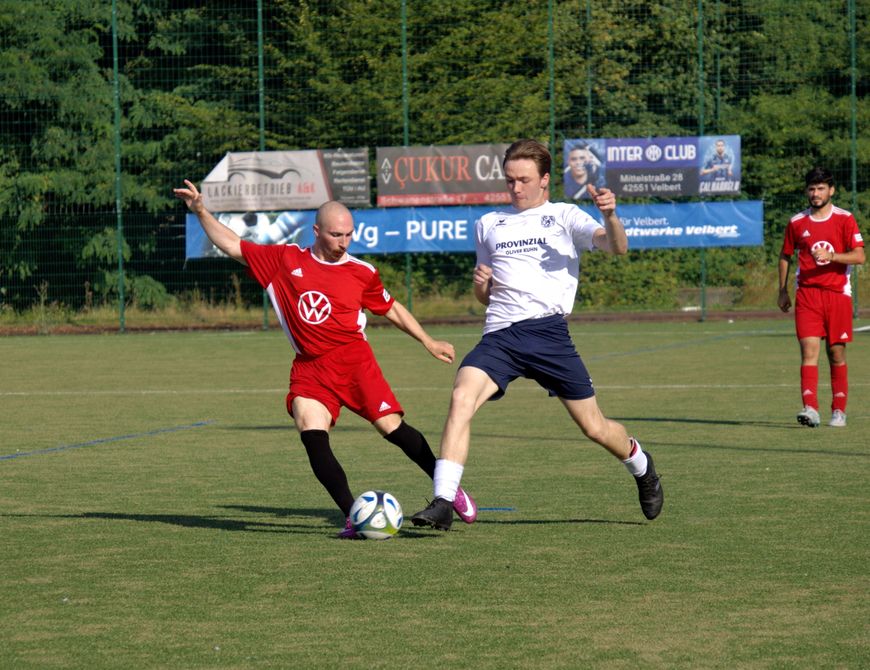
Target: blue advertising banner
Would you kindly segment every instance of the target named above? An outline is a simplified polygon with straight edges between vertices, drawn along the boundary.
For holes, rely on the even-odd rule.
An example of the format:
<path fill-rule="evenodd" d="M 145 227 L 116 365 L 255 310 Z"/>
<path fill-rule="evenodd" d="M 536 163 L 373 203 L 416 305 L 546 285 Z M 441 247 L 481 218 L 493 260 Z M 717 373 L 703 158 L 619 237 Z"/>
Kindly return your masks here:
<path fill-rule="evenodd" d="M 755 246 L 763 245 L 763 205 L 761 201 L 733 201 L 729 202 L 703 202 L 648 205 L 622 205 L 617 209 L 625 227 L 630 249 Z M 583 206 L 587 212 L 591 209 Z"/>
<path fill-rule="evenodd" d="M 577 200 L 588 197 L 587 184 L 611 189 L 618 196 L 647 197 L 651 196 L 666 197 L 739 194 L 741 181 L 741 139 L 739 135 L 720 136 L 587 139 L 580 138 L 564 140 L 564 185 L 566 198 Z"/>
<path fill-rule="evenodd" d="M 630 249 L 754 246 L 763 244 L 763 209 L 761 201 L 735 201 L 731 202 L 701 202 L 646 205 L 619 205 L 618 212 L 625 226 Z M 486 212 L 494 210 L 492 206 L 455 206 L 449 207 L 354 209 L 355 230 L 350 252 L 355 255 L 375 254 L 437 252 L 474 252 L 474 222 Z M 244 239 L 266 244 L 295 243 L 304 247 L 313 244 L 314 210 L 270 213 L 216 214 L 217 219 L 232 229 Z M 204 234 L 195 215 L 188 213 L 186 220 L 186 255 L 188 259 L 221 256 Z M 600 221 L 600 213 L 590 204 L 580 207 Z"/>

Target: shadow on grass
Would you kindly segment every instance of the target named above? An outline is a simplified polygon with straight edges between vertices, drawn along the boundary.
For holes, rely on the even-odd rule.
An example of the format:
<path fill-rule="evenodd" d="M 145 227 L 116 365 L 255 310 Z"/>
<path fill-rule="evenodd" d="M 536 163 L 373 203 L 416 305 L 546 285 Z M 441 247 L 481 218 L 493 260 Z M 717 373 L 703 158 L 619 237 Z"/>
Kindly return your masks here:
<path fill-rule="evenodd" d="M 283 424 L 267 425 L 245 425 L 241 424 L 220 426 L 219 430 L 228 431 L 287 431 L 296 437 L 298 434 L 292 421 Z M 330 433 L 334 435 L 336 434 L 356 432 L 365 433 L 369 433 L 376 437 L 377 432 L 372 426 L 366 425 L 343 425 L 333 427 Z"/>
<path fill-rule="evenodd" d="M 31 517 L 61 519 L 132 521 L 146 523 L 158 523 L 189 528 L 195 528 L 208 530 L 322 535 L 331 531 L 301 523 L 279 523 L 225 518 L 218 516 L 172 514 L 152 514 L 112 512 L 85 512 L 78 514 L 53 515 L 49 514 L 0 514 L 0 517 Z M 318 517 L 338 527 L 344 526 L 340 514 L 327 509 L 297 509 L 239 505 L 222 505 L 221 508 L 256 514 L 262 514 L 280 518 L 301 517 Z M 637 526 L 649 525 L 643 522 L 585 518 L 563 519 L 521 519 L 503 520 L 478 518 L 474 525 L 529 525 L 533 526 L 579 524 L 595 524 Z M 423 527 L 415 527 L 408 521 L 394 539 L 417 539 L 438 537 L 445 532 Z M 466 527 L 464 523 L 454 523 L 453 531 Z"/>
<path fill-rule="evenodd" d="M 870 458 L 870 453 L 861 453 L 854 450 L 833 450 L 838 447 L 812 449 L 795 447 L 787 443 L 783 443 L 781 447 L 761 447 L 706 443 L 690 443 L 684 442 L 643 440 L 643 446 L 679 447 L 678 448 L 721 450 L 744 452 L 762 452 L 786 455 L 809 454 L 851 459 L 858 458 Z"/>
<path fill-rule="evenodd" d="M 284 517 L 297 516 L 305 512 L 305 510 L 246 505 L 222 505 L 221 508 L 231 510 L 235 510 L 247 513 L 271 515 L 277 517 Z M 413 538 L 432 537 L 431 533 L 421 532 L 408 521 L 408 524 L 403 524 L 402 529 L 395 539 L 408 538 Z M 342 520 L 339 514 L 335 513 L 333 516 L 337 525 L 341 525 Z"/>
<path fill-rule="evenodd" d="M 638 521 L 625 521 L 619 520 L 597 519 L 580 518 L 572 519 L 529 519 L 499 520 L 481 519 L 479 517 L 475 524 L 494 525 L 554 525 L 577 524 L 597 524 L 614 525 L 645 526 L 649 523 Z"/>
<path fill-rule="evenodd" d="M 559 524 L 604 524 L 627 525 L 647 525 L 643 522 L 600 519 L 551 519 L 547 520 L 523 519 L 503 520 L 478 518 L 474 525 L 478 524 L 489 525 L 536 525 Z M 268 514 L 276 516 L 294 516 L 300 514 L 298 510 L 268 507 L 241 505 L 223 505 L 224 509 L 232 509 L 252 513 Z M 461 528 L 468 525 L 460 522 L 454 522 L 453 528 Z M 481 508 L 481 512 L 487 513 L 486 508 Z M 403 532 L 410 529 L 403 525 Z M 408 527 L 413 528 L 408 520 Z"/>
<path fill-rule="evenodd" d="M 332 533 L 333 529 L 325 529 L 302 523 L 273 522 L 233 519 L 217 516 L 174 514 L 139 514 L 116 512 L 85 512 L 78 514 L 52 515 L 0 515 L 1 516 L 22 516 L 61 519 L 92 519 L 130 521 L 149 523 L 159 523 L 188 528 L 196 528 L 209 530 L 320 535 Z M 339 512 L 326 509 L 280 508 L 238 505 L 224 505 L 220 508 L 268 515 L 281 518 L 300 517 L 318 517 L 339 529 L 344 527 L 344 519 Z M 431 534 L 418 532 L 412 527 L 405 527 L 395 539 L 428 538 Z"/>
<path fill-rule="evenodd" d="M 614 416 L 609 418 L 621 422 L 673 423 L 711 425 L 734 426 L 749 426 L 783 428 L 791 428 L 792 426 L 781 421 L 764 420 L 766 421 L 752 420 L 706 419 L 686 417 L 618 417 Z M 795 425 L 794 428 L 803 428 L 799 425 Z"/>
<path fill-rule="evenodd" d="M 145 522 L 145 523 L 160 523 L 190 528 L 197 528 L 226 531 L 290 533 L 304 532 L 320 534 L 324 530 L 313 528 L 310 524 L 298 523 L 275 522 L 235 519 L 218 516 L 176 514 L 152 514 L 109 512 L 85 512 L 77 515 L 67 515 L 62 518 L 100 519 Z M 287 516 L 298 516 L 319 517 L 337 526 L 343 526 L 343 518 L 339 524 L 340 515 L 324 509 L 301 510 L 288 510 Z"/>
<path fill-rule="evenodd" d="M 219 430 L 228 431 L 293 431 L 295 434 L 295 429 L 292 423 L 284 423 L 286 424 L 266 425 L 228 425 L 220 426 Z"/>
<path fill-rule="evenodd" d="M 608 416 L 608 418 L 621 423 L 667 423 L 733 426 L 751 426 L 769 428 L 781 428 L 790 429 L 794 426 L 780 421 L 746 421 L 681 417 L 642 417 Z M 552 436 L 534 435 L 530 433 L 527 438 L 533 438 L 537 442 L 566 442 L 566 436 L 572 436 L 583 437 L 579 430 L 569 426 L 566 430 L 565 435 Z M 515 433 L 509 434 L 503 434 L 488 432 L 475 432 L 475 438 L 489 438 L 503 440 L 517 439 L 523 437 Z M 794 428 L 806 430 L 805 428 L 795 424 Z"/>

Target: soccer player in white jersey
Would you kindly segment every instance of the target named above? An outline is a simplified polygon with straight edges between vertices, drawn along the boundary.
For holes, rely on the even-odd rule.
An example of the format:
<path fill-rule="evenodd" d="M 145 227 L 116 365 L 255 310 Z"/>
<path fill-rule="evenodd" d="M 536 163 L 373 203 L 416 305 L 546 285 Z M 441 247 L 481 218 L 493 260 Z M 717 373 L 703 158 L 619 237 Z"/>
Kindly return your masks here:
<path fill-rule="evenodd" d="M 209 239 L 228 256 L 245 265 L 269 295 L 281 325 L 296 354 L 291 368 L 286 407 L 294 420 L 314 473 L 345 516 L 345 526 L 338 536 L 343 539 L 358 539 L 348 516 L 354 500 L 345 473 L 330 448 L 329 433 L 344 406 L 369 421 L 384 438 L 402 449 L 430 478 L 434 475 L 436 459 L 424 436 L 403 420 L 404 411 L 384 378 L 365 335 L 365 309 L 387 318 L 397 327 L 422 343 L 432 356 L 446 363 L 453 363 L 455 353 L 452 344 L 431 338 L 410 312 L 386 291 L 375 268 L 347 253 L 355 226 L 351 212 L 342 204 L 333 200 L 319 207 L 314 227 L 315 243 L 305 250 L 294 244 L 264 245 L 243 240 L 233 230 L 217 221 L 206 208 L 196 186 L 185 179 L 186 188 L 175 189 L 175 193 L 198 218 Z M 461 489 L 454 508 L 459 517 L 471 524 L 478 513 L 474 501 Z"/>
<path fill-rule="evenodd" d="M 621 424 L 606 418 L 599 408 L 589 375 L 570 337 L 566 320 L 573 307 L 578 282 L 580 253 L 594 249 L 624 255 L 628 245 L 624 228 L 616 212 L 616 198 L 610 190 L 589 185 L 589 195 L 603 216 L 603 225 L 572 204 L 549 202 L 551 155 L 544 144 L 527 138 L 511 144 L 502 162 L 513 207 L 485 214 L 476 224 L 477 264 L 472 278 L 475 297 L 487 307 L 483 338 L 462 361 L 454 383 L 448 417 L 443 430 L 434 479 L 434 497 L 429 506 L 411 517 L 413 525 L 449 530 L 454 502 L 462 493 L 459 484 L 468 455 L 471 419 L 486 401 L 501 398 L 510 382 L 519 377 L 534 379 L 553 396 L 558 397 L 584 434 L 623 462 L 636 481 L 642 511 L 649 520 L 657 517 L 663 505 L 663 491 L 651 457 Z"/>
<path fill-rule="evenodd" d="M 828 170 L 816 167 L 805 175 L 806 194 L 810 207 L 792 217 L 786 229 L 779 259 L 779 286 L 778 305 L 784 313 L 792 307 L 788 289 L 788 276 L 794 253 L 798 255 L 795 300 L 795 326 L 801 354 L 800 383 L 803 409 L 797 414 L 798 422 L 811 428 L 820 425 L 818 394 L 819 362 L 822 338 L 826 339 L 826 352 L 829 363 L 832 397 L 830 427 L 845 427 L 848 392 L 848 371 L 846 361 L 846 345 L 852 338 L 851 266 L 863 264 L 865 260 L 864 242 L 854 215 L 832 204 L 835 187 L 833 176 Z"/>

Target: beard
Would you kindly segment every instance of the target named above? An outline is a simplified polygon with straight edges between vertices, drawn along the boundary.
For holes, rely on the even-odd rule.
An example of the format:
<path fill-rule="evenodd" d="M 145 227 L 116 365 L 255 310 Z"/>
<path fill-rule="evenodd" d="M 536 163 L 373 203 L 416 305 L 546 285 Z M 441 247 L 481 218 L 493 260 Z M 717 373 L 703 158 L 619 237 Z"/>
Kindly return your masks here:
<path fill-rule="evenodd" d="M 830 197 L 823 199 L 819 198 L 813 199 L 809 199 L 809 205 L 812 210 L 817 211 L 824 208 L 831 202 L 831 198 Z M 820 204 L 815 204 L 818 202 Z"/>

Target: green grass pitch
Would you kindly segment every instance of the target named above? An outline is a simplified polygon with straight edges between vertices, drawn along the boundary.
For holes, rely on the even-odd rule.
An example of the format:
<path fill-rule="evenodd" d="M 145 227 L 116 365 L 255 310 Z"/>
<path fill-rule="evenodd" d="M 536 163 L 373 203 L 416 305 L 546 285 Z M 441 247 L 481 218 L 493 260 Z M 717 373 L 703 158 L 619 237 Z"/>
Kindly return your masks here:
<path fill-rule="evenodd" d="M 828 366 L 820 367 L 823 425 L 814 431 L 797 425 L 799 352 L 790 320 L 738 322 L 571 324 L 575 341 L 593 377 L 603 412 L 625 424 L 653 454 L 667 494 L 662 516 L 648 524 L 638 508 L 635 485 L 621 464 L 582 437 L 560 404 L 530 382 L 517 381 L 503 400 L 485 405 L 476 417 L 464 485 L 484 509 L 473 527 L 457 521 L 449 534 L 405 526 L 391 541 L 342 542 L 334 538 L 343 520 L 313 476 L 283 404 L 291 353 L 281 332 L 202 332 L 0 339 L 0 627 L 0 668 L 585 668 L 857 668 L 870 666 L 868 550 L 870 546 L 870 332 L 858 332 L 848 352 L 851 384 L 847 429 L 828 429 Z M 435 361 L 421 346 L 395 329 L 370 328 L 369 337 L 410 421 L 437 446 L 455 368 Z M 404 456 L 357 416 L 344 412 L 331 440 L 356 494 L 373 487 L 392 491 L 409 515 L 425 506 L 432 484 Z M 480 337 L 477 327 L 432 327 L 433 334 L 452 341 L 461 357 Z"/>

